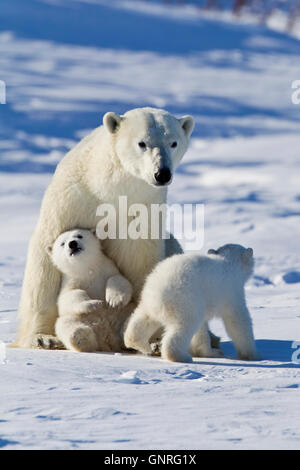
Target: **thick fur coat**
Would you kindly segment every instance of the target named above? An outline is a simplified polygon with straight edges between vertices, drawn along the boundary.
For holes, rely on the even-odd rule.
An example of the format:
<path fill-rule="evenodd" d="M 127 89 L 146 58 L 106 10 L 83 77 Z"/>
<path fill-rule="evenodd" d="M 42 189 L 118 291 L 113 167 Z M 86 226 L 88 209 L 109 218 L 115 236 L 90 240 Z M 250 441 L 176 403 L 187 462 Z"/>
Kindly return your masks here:
<path fill-rule="evenodd" d="M 141 300 L 137 308 L 130 318 L 124 336 L 125 345 L 138 350 L 146 354 L 151 354 L 152 350 L 149 341 L 153 333 L 162 325 L 164 331 L 161 347 L 161 353 L 163 358 L 171 361 L 190 362 L 193 356 L 220 356 L 220 350 L 211 348 L 205 322 L 216 316 L 223 320 L 228 334 L 232 340 L 237 350 L 239 358 L 247 360 L 255 360 L 259 358 L 255 345 L 250 315 L 246 304 L 244 286 L 253 270 L 253 252 L 251 248 L 246 249 L 239 245 L 226 245 L 216 250 L 210 250 L 208 256 L 188 254 L 176 255 L 159 263 L 147 279 L 141 295 Z"/>
<path fill-rule="evenodd" d="M 53 246 L 49 247 L 48 251 L 53 263 L 62 274 L 62 284 L 58 299 L 58 312 L 59 316 L 56 322 L 55 329 L 58 338 L 66 348 L 82 352 L 99 351 L 112 351 L 116 352 L 124 350 L 123 337 L 123 326 L 126 319 L 133 306 L 129 305 L 132 295 L 132 286 L 120 273 L 115 264 L 102 252 L 100 241 L 91 231 L 77 229 L 60 234 Z"/>
<path fill-rule="evenodd" d="M 75 228 L 94 229 L 98 221 L 96 212 L 100 203 L 111 203 L 116 209 L 118 221 L 118 199 L 120 195 L 127 197 L 128 205 L 135 203 L 142 203 L 148 207 L 152 204 L 166 203 L 167 186 L 171 181 L 176 168 L 187 149 L 190 135 L 193 129 L 193 119 L 189 116 L 178 119 L 163 110 L 148 108 L 139 108 L 130 111 L 122 116 L 108 112 L 104 117 L 103 124 L 80 142 L 67 154 L 59 164 L 43 199 L 39 219 L 30 241 L 19 309 L 20 325 L 17 340 L 13 346 L 54 348 L 60 346 L 55 337 L 54 327 L 58 315 L 57 300 L 61 282 L 61 275 L 48 256 L 47 247 L 53 243 L 61 233 Z M 146 277 L 157 263 L 168 255 L 182 251 L 179 244 L 175 239 L 165 240 L 140 239 L 136 240 L 115 238 L 103 240 L 103 249 L 133 286 L 133 302 L 138 298 Z M 128 221 L 127 214 L 122 214 L 124 219 Z"/>

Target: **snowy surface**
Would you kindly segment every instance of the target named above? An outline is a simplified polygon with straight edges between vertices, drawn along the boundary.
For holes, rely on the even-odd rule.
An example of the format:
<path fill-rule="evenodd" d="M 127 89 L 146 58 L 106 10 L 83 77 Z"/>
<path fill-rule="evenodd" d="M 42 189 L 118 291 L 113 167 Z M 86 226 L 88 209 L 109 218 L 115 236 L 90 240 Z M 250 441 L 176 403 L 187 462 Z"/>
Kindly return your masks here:
<path fill-rule="evenodd" d="M 14 338 L 17 325 L 16 319 L 28 240 L 38 215 L 41 199 L 57 163 L 70 147 L 101 121 L 104 112 L 111 110 L 121 113 L 133 107 L 148 105 L 163 107 L 179 116 L 190 113 L 197 121 L 190 148 L 178 170 L 169 195 L 169 202 L 196 202 L 205 204 L 205 250 L 229 242 L 237 242 L 254 248 L 256 257 L 255 275 L 246 288 L 262 362 L 246 363 L 238 360 L 221 324 L 212 321 L 212 330 L 221 336 L 225 359 L 196 359 L 193 364 L 177 364 L 138 355 L 84 354 L 70 352 L 8 349 L 0 343 L 0 449 L 300 449 L 300 366 L 295 341 L 300 341 L 300 260 L 299 237 L 300 215 L 300 107 L 291 103 L 292 81 L 299 78 L 300 42 L 294 38 L 254 25 L 239 24 L 194 14 L 192 9 L 151 2 L 80 0 L 4 0 L 1 5 L 0 42 L 0 79 L 7 83 L 7 105 L 0 105 L 0 339 L 7 344 Z"/>

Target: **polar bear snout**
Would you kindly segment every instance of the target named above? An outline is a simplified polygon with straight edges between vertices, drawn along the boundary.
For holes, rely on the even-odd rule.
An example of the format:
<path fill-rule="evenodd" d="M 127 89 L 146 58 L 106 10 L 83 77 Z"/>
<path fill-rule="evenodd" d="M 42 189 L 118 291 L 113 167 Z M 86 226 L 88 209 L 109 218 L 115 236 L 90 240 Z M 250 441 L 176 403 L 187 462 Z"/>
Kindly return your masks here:
<path fill-rule="evenodd" d="M 70 254 L 71 256 L 76 254 L 83 250 L 82 249 L 82 248 L 76 240 L 71 240 L 68 244 L 68 246 L 70 250 Z"/>
<path fill-rule="evenodd" d="M 157 171 L 154 175 L 155 180 L 158 185 L 161 186 L 165 185 L 171 182 L 172 176 L 172 174 L 169 168 L 165 167 Z"/>

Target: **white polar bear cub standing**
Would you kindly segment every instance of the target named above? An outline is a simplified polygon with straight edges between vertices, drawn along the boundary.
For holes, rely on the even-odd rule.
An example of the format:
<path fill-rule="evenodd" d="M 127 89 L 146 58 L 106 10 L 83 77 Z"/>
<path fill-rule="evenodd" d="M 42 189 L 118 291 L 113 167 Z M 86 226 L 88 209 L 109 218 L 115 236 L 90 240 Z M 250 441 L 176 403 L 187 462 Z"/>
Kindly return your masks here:
<path fill-rule="evenodd" d="M 205 322 L 216 316 L 223 319 L 227 333 L 232 340 L 237 350 L 239 358 L 246 360 L 259 360 L 259 355 L 255 346 L 251 319 L 246 304 L 244 289 L 244 285 L 252 273 L 254 264 L 252 248 L 246 249 L 240 245 L 228 244 L 216 250 L 209 250 L 208 256 L 189 254 L 179 254 L 160 262 L 148 277 L 142 292 L 141 301 L 128 322 L 124 337 L 125 346 L 136 349 L 146 354 L 151 354 L 152 350 L 149 343 L 149 339 L 159 326 L 163 326 L 165 331 L 162 339 L 161 352 L 163 358 L 171 361 L 184 362 L 190 362 L 192 358 L 191 354 L 196 355 L 195 347 L 201 337 L 204 348 L 203 339 L 205 331 Z M 207 335 L 207 342 L 206 347 L 210 348 Z"/>
<path fill-rule="evenodd" d="M 121 335 L 122 326 L 129 313 L 124 308 L 116 313 L 115 307 L 128 305 L 132 295 L 132 286 L 120 273 L 115 265 L 101 250 L 100 240 L 95 235 L 93 231 L 76 229 L 61 234 L 56 240 L 53 246 L 48 247 L 48 251 L 54 264 L 62 274 L 62 284 L 58 299 L 58 308 L 59 316 L 55 328 L 58 339 L 69 349 L 86 352 L 100 350 L 120 350 L 122 346 Z M 115 341 L 111 340 L 115 331 Z"/>

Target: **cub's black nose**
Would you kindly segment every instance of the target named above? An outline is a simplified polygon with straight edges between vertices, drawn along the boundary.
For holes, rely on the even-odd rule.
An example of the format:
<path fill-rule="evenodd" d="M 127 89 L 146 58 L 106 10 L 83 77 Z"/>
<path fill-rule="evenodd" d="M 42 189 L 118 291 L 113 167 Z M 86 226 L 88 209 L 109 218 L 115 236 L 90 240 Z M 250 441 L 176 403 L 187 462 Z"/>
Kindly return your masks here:
<path fill-rule="evenodd" d="M 164 185 L 170 181 L 171 179 L 171 172 L 169 168 L 162 168 L 154 175 L 156 182 L 160 185 Z"/>
<path fill-rule="evenodd" d="M 78 244 L 77 241 L 73 240 L 69 242 L 69 245 L 68 245 L 71 250 L 76 250 L 78 248 Z"/>

